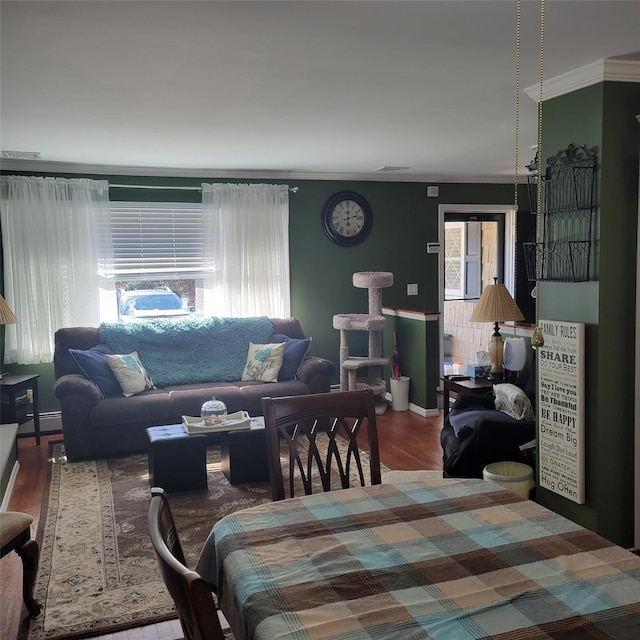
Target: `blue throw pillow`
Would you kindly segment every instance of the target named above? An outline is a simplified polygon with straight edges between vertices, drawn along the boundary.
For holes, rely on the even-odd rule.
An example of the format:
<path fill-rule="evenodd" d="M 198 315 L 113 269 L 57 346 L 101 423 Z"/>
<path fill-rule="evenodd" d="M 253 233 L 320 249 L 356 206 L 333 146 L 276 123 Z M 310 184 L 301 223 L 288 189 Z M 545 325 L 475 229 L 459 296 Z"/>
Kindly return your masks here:
<path fill-rule="evenodd" d="M 309 349 L 311 338 L 303 339 L 295 339 L 283 334 L 273 333 L 268 341 L 271 343 L 285 342 L 285 349 L 282 364 L 278 376 L 278 382 L 297 380 L 297 372 Z"/>
<path fill-rule="evenodd" d="M 106 344 L 102 343 L 89 350 L 69 349 L 71 355 L 82 372 L 84 376 L 96 384 L 99 388 L 103 397 L 122 395 L 122 390 L 120 384 L 114 375 L 106 360 L 106 354 L 113 354 L 112 349 Z"/>

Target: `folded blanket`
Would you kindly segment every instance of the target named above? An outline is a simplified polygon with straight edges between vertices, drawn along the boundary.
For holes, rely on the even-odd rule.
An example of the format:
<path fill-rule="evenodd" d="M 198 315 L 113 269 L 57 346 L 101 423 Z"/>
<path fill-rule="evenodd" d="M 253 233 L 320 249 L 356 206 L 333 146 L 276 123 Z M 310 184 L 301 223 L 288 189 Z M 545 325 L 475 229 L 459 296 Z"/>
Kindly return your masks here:
<path fill-rule="evenodd" d="M 240 381 L 247 357 L 250 342 L 257 344 L 267 343 L 273 330 L 270 319 L 266 316 L 249 318 L 188 318 L 177 320 L 160 319 L 147 322 L 121 323 L 101 323 L 100 328 L 101 340 L 106 343 L 118 354 L 127 354 L 137 350 L 140 360 L 157 387 L 201 382 Z"/>

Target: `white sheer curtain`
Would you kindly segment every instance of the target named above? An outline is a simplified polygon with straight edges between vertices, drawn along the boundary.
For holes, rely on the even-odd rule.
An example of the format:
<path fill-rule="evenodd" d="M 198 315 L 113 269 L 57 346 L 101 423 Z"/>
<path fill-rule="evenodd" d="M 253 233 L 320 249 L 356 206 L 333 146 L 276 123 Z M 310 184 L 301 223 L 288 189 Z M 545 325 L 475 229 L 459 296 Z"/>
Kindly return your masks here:
<path fill-rule="evenodd" d="M 205 270 L 204 315 L 243 317 L 265 315 L 271 317 L 288 317 L 290 313 L 290 300 L 288 211 L 289 185 L 248 184 L 202 184 Z"/>
<path fill-rule="evenodd" d="M 14 176 L 0 178 L 0 209 L 4 262 L 4 296 L 18 319 L 18 325 L 6 325 L 4 363 L 36 364 L 53 360 L 54 332 L 64 326 L 97 326 L 100 321 L 98 255 L 101 234 L 96 234 L 102 219 L 108 215 L 108 185 L 107 181 Z"/>

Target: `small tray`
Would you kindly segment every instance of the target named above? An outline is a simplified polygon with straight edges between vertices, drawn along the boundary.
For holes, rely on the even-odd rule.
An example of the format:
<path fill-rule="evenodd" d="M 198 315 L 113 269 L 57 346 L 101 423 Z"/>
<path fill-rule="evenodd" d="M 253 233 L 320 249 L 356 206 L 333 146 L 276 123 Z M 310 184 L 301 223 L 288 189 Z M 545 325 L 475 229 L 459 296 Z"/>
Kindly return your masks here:
<path fill-rule="evenodd" d="M 249 415 L 246 411 L 239 411 L 234 413 L 228 414 L 226 419 L 220 423 L 215 425 L 206 425 L 200 417 L 182 416 L 183 425 L 187 433 L 191 434 L 215 432 L 222 432 L 246 429 L 251 429 L 251 419 Z"/>

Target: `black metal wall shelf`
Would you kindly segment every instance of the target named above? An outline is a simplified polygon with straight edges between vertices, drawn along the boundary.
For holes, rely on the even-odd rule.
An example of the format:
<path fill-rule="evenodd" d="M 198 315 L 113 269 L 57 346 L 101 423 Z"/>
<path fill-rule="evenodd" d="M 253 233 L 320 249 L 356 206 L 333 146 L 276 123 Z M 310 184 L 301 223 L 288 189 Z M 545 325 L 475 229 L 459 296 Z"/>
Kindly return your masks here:
<path fill-rule="evenodd" d="M 597 148 L 570 145 L 547 160 L 547 168 L 541 180 L 537 171 L 529 177 L 529 188 L 532 213 L 537 213 L 537 189 L 542 188 L 542 205 L 539 242 L 524 244 L 528 281 L 584 282 L 591 279 L 591 250 L 595 211 L 595 184 Z M 531 164 L 530 169 L 537 170 L 536 164 Z"/>

